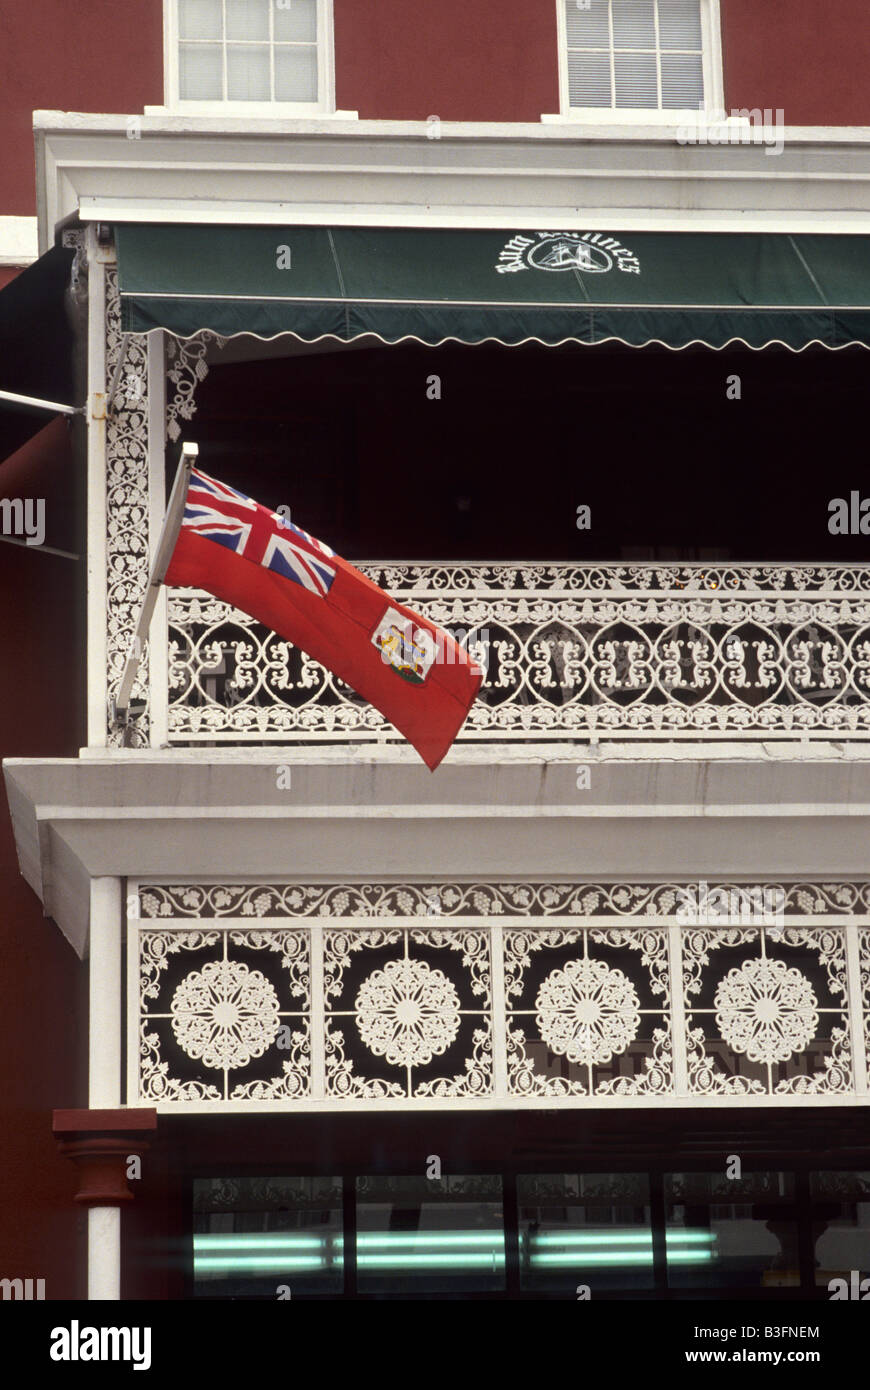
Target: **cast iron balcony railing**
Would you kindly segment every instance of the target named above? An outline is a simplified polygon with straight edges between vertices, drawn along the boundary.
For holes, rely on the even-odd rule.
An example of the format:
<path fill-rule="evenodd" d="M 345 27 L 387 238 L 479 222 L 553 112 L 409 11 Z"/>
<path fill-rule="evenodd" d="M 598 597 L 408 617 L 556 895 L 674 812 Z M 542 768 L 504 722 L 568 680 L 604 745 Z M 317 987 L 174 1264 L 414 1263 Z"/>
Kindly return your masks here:
<path fill-rule="evenodd" d="M 725 564 L 386 563 L 359 566 L 394 597 L 452 631 L 486 669 L 485 684 L 458 738 L 464 742 L 613 739 L 870 739 L 870 566 Z M 202 743 L 372 741 L 399 737 L 373 708 L 297 649 L 219 599 L 189 590 L 172 590 L 169 599 L 169 742 L 174 745 Z"/>

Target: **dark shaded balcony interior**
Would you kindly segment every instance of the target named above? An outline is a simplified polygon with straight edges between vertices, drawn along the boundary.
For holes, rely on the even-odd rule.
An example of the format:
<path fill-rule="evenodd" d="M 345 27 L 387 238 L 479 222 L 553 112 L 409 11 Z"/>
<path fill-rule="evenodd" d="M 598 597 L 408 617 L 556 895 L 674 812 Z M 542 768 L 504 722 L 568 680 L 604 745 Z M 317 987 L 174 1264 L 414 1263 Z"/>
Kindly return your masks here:
<path fill-rule="evenodd" d="M 200 466 L 270 506 L 289 506 L 293 520 L 351 559 L 706 560 L 861 562 L 869 554 L 867 537 L 830 535 L 828 502 L 863 486 L 854 441 L 863 437 L 867 367 L 866 350 L 704 349 L 597 347 L 383 346 L 296 351 L 293 356 L 261 356 L 287 347 L 233 339 L 197 392 L 197 411 L 183 435 L 200 443 Z M 740 378 L 741 400 L 728 400 L 725 385 L 734 374 Z M 577 507 L 591 507 L 591 529 L 577 529 Z M 439 377 L 441 399 L 427 399 L 431 377 Z M 172 476 L 178 447 L 169 449 L 167 473 Z M 261 354 L 259 360 L 237 360 L 245 351 Z"/>

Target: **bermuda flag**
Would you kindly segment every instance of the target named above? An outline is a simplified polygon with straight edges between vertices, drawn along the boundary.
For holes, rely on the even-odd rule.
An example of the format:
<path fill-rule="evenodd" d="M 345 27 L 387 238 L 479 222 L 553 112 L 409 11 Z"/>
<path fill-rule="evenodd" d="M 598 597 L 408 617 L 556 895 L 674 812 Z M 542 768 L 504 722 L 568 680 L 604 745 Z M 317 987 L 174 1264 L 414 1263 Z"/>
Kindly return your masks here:
<path fill-rule="evenodd" d="M 395 600 L 324 544 L 279 515 L 197 469 L 191 469 L 178 536 L 162 581 L 171 586 L 202 588 L 264 624 L 314 658 L 377 708 L 414 747 L 431 770 L 437 767 L 455 739 L 478 692 L 484 674 L 467 653 L 448 633 Z"/>

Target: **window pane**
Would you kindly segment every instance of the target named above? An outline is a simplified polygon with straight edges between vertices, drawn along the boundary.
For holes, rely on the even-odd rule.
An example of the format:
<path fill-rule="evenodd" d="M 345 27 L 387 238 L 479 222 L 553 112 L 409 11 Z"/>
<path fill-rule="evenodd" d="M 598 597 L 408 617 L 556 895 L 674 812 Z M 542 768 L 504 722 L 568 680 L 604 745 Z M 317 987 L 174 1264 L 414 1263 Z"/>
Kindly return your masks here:
<path fill-rule="evenodd" d="M 181 43 L 179 53 L 179 86 L 180 98 L 184 100 L 219 100 L 223 99 L 222 80 L 222 47 L 216 44 L 200 44 L 192 45 Z"/>
<path fill-rule="evenodd" d="M 317 54 L 316 47 L 307 45 L 291 46 L 278 46 L 275 50 L 275 100 L 280 101 L 316 102 L 318 98 Z"/>
<path fill-rule="evenodd" d="M 505 1288 L 505 1263 L 501 1176 L 452 1176 L 440 1179 L 417 1177 L 362 1177 L 357 1179 L 357 1275 L 359 1291 L 404 1293 L 494 1291 Z"/>
<path fill-rule="evenodd" d="M 266 45 L 253 45 L 247 46 L 227 45 L 227 71 L 228 99 L 239 101 L 267 101 L 271 100 L 270 85 L 270 48 Z"/>
<path fill-rule="evenodd" d="M 652 1289 L 655 1281 L 648 1174 L 621 1173 L 617 1174 L 568 1174 L 520 1175 L 517 1180 L 520 1281 L 524 1289 L 561 1294 L 573 1293 L 580 1282 L 588 1285 L 593 1296 L 613 1290 Z"/>
<path fill-rule="evenodd" d="M 566 6 L 567 41 L 569 47 L 594 48 L 610 48 L 610 41 L 608 10 L 608 0 L 591 0 L 590 9 L 579 9 L 576 0 L 565 0 Z"/>
<path fill-rule="evenodd" d="M 702 1287 L 724 1289 L 797 1287 L 800 1281 L 793 1179 L 791 1173 L 763 1172 L 732 1180 L 712 1173 L 667 1174 L 665 1180 L 668 1283 L 671 1288 Z"/>
<path fill-rule="evenodd" d="M 700 50 L 702 46 L 700 4 L 700 0 L 659 0 L 659 41 L 661 49 L 689 49 Z"/>
<path fill-rule="evenodd" d="M 613 0 L 613 27 L 615 48 L 644 49 L 655 49 L 655 25 L 653 0 Z"/>
<path fill-rule="evenodd" d="M 655 55 L 630 55 L 616 54 L 614 62 L 615 69 L 616 108 L 658 108 L 656 61 Z"/>
<path fill-rule="evenodd" d="M 661 60 L 662 66 L 662 106 L 666 109 L 689 109 L 696 110 L 703 105 L 704 89 L 702 59 L 700 55 L 663 55 Z"/>
<path fill-rule="evenodd" d="M 276 41 L 301 41 L 314 42 L 317 36 L 316 29 L 317 15 L 316 0 L 275 0 L 274 35 Z"/>
<path fill-rule="evenodd" d="M 343 1288 L 342 1183 L 339 1177 L 309 1176 L 301 1177 L 246 1177 L 193 1179 L 193 1245 L 194 1297 L 243 1297 L 276 1298 L 279 1285 L 288 1286 L 291 1298 L 300 1293 L 342 1294 Z"/>
<path fill-rule="evenodd" d="M 227 38 L 231 40 L 269 40 L 269 8 L 270 0 L 226 0 Z"/>
<path fill-rule="evenodd" d="M 862 1271 L 858 1278 L 862 1280 L 870 1269 L 870 1171 L 823 1171 L 811 1174 L 811 1194 L 813 1203 L 812 1228 L 815 1247 L 815 1284 L 827 1287 L 833 1278 L 844 1279 L 850 1294 L 853 1282 L 852 1271 Z"/>
<path fill-rule="evenodd" d="M 580 107 L 612 107 L 610 60 L 609 55 L 568 53 L 569 98 L 570 105 Z"/>
<path fill-rule="evenodd" d="M 179 31 L 181 39 L 220 39 L 222 35 L 222 15 L 221 0 L 179 0 Z"/>

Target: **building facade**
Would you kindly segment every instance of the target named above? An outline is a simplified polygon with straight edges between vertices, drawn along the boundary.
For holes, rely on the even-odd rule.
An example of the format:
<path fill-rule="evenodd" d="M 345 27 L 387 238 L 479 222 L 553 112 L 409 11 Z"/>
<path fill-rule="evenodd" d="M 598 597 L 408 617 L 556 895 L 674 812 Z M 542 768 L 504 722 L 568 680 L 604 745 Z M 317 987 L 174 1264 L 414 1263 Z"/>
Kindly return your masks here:
<path fill-rule="evenodd" d="M 10 1099 L 3 1278 L 46 1278 L 46 1298 L 645 1298 L 829 1298 L 832 1280 L 870 1272 L 870 877 L 867 873 L 869 578 L 855 453 L 870 323 L 870 103 L 863 80 L 870 22 L 857 2 L 752 5 L 746 0 L 487 0 L 409 7 L 394 0 L 137 0 L 123 8 L 93 0 L 11 18 L 0 209 L 0 370 L 9 634 L 18 677 L 6 693 L 8 1083 Z M 483 690 L 449 756 L 434 774 L 355 692 L 246 615 L 201 590 L 161 591 L 127 720 L 114 711 L 183 442 L 196 442 L 204 469 L 318 534 L 390 593 L 456 634 L 487 669 Z"/>

